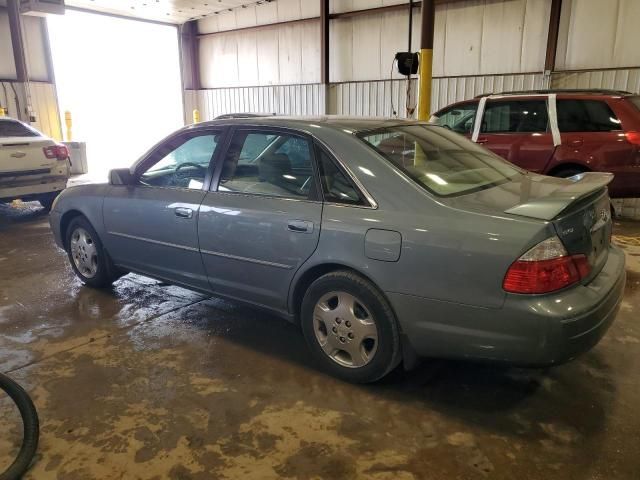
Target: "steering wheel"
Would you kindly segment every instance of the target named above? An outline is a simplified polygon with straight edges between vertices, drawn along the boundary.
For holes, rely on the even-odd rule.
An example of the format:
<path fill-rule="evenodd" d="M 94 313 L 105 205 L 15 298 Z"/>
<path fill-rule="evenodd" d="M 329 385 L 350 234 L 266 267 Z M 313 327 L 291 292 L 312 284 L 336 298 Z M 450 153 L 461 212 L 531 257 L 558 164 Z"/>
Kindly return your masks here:
<path fill-rule="evenodd" d="M 176 174 L 180 169 L 187 166 L 194 167 L 199 170 L 204 174 L 202 175 L 206 174 L 206 167 L 202 166 L 202 165 L 191 162 L 185 162 L 176 166 L 175 170 Z"/>

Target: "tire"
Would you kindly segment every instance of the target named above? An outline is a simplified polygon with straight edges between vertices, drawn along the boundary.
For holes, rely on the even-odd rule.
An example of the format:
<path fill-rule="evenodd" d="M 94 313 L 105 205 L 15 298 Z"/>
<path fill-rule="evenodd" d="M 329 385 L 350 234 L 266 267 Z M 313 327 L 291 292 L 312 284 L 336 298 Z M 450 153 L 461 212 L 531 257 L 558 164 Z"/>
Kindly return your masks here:
<path fill-rule="evenodd" d="M 568 178 L 581 173 L 583 173 L 586 171 L 579 168 L 573 167 L 567 167 L 554 172 L 553 176 L 563 178 Z"/>
<path fill-rule="evenodd" d="M 80 280 L 89 287 L 100 288 L 109 287 L 119 277 L 114 273 L 115 269 L 102 245 L 97 233 L 88 220 L 83 216 L 79 216 L 72 219 L 66 231 L 65 244 L 69 260 L 74 271 Z"/>
<path fill-rule="evenodd" d="M 369 383 L 381 379 L 398 365 L 401 359 L 399 332 L 395 316 L 388 302 L 379 290 L 369 281 L 350 271 L 336 271 L 324 275 L 313 282 L 305 293 L 301 308 L 301 324 L 304 336 L 315 358 L 324 370 L 336 377 L 352 383 Z"/>
<path fill-rule="evenodd" d="M 0 389 L 4 390 L 15 403 L 19 410 L 23 424 L 23 439 L 21 447 L 17 457 L 5 472 L 0 472 L 0 480 L 16 480 L 22 477 L 29 467 L 36 453 L 39 439 L 39 422 L 36 409 L 31 399 L 22 387 L 5 375 L 0 374 Z"/>
<path fill-rule="evenodd" d="M 49 193 L 51 194 L 46 194 L 39 197 L 38 198 L 39 203 L 43 206 L 46 212 L 50 211 L 54 202 L 58 195 L 58 193 Z"/>

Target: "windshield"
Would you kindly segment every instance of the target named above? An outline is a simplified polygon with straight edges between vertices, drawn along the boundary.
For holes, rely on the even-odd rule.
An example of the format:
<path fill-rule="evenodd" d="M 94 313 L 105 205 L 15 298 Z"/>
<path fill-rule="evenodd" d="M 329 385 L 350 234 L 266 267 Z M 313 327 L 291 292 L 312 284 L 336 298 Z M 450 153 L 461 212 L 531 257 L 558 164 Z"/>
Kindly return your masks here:
<path fill-rule="evenodd" d="M 442 128 L 419 125 L 409 125 L 392 127 L 361 133 L 359 137 L 406 174 L 420 186 L 439 196 L 453 196 L 480 190 L 511 181 L 511 179 L 524 173 L 523 171 L 492 153 L 461 136 Z"/>
<path fill-rule="evenodd" d="M 0 137 L 30 137 L 41 136 L 40 132 L 29 126 L 20 122 L 12 120 L 2 120 L 0 123 Z"/>

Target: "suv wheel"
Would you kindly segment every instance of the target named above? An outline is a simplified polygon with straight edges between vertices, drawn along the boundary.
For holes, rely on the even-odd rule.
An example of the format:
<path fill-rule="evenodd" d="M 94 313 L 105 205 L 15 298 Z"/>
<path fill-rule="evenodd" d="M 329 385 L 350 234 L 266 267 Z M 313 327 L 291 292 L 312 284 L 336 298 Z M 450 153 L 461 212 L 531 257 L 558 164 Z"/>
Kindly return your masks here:
<path fill-rule="evenodd" d="M 350 271 L 336 271 L 325 275 L 314 281 L 308 289 L 302 302 L 301 317 L 303 333 L 316 359 L 326 371 L 344 380 L 357 383 L 366 383 L 376 381 L 384 376 L 397 366 L 401 358 L 398 326 L 392 310 L 386 299 L 371 282 Z"/>

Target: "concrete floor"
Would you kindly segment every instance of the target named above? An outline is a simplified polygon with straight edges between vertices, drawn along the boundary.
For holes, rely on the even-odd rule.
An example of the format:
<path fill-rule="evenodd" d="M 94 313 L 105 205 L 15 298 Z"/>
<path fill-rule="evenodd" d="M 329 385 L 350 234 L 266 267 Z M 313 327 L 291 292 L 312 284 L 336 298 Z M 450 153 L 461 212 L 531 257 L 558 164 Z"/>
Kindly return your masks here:
<path fill-rule="evenodd" d="M 56 250 L 45 215 L 34 203 L 15 208 L 0 204 L 0 371 L 9 372 L 31 392 L 41 417 L 41 445 L 28 479 L 210 479 L 214 478 L 377 479 L 640 479 L 640 316 L 640 224 L 616 223 L 617 240 L 627 249 L 629 278 L 624 302 L 614 327 L 593 351 L 571 363 L 544 372 L 456 362 L 432 361 L 409 373 L 396 372 L 379 385 L 352 386 L 323 375 L 310 363 L 302 336 L 294 326 L 264 313 L 132 275 L 123 278 L 108 292 L 83 287 L 74 277 L 63 252 Z M 0 438 L 0 466 L 4 463 L 18 429 L 9 425 Z M 10 416 L 6 407 L 0 414 L 0 422 Z"/>

